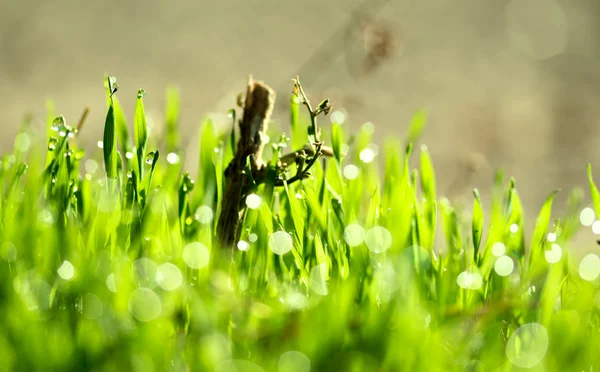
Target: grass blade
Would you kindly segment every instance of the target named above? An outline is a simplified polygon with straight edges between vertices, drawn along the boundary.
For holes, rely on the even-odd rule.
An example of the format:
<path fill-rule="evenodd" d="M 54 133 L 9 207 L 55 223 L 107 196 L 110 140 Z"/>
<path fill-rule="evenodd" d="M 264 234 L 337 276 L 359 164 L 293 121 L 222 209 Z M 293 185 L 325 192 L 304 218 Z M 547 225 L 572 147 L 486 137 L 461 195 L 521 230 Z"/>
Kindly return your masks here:
<path fill-rule="evenodd" d="M 141 184 L 141 180 L 143 180 L 144 172 L 144 166 L 146 155 L 146 149 L 148 136 L 146 116 L 144 108 L 143 99 L 145 92 L 143 89 L 139 89 L 137 96 L 134 120 L 134 137 L 136 149 L 137 168 L 138 183 Z"/>
<path fill-rule="evenodd" d="M 473 191 L 474 197 L 473 209 L 472 214 L 472 235 L 474 250 L 474 255 L 476 262 L 477 260 L 478 254 L 481 241 L 484 219 L 483 211 L 481 203 L 479 191 L 475 188 Z"/>

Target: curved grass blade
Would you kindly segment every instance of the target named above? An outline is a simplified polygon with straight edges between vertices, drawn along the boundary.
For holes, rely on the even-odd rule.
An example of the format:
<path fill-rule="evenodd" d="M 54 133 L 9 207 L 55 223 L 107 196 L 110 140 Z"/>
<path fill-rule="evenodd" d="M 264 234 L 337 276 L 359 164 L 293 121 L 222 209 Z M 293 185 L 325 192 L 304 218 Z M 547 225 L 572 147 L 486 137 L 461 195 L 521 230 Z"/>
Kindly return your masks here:
<path fill-rule="evenodd" d="M 588 163 L 587 168 L 587 172 L 590 190 L 591 195 L 593 203 L 594 210 L 596 216 L 600 216 L 600 193 L 597 188 L 593 180 L 592 174 L 591 163 Z"/>
<path fill-rule="evenodd" d="M 530 269 L 541 259 L 543 259 L 544 249 L 543 249 L 548 228 L 551 218 L 552 205 L 554 197 L 561 190 L 554 190 L 548 197 L 544 203 L 537 217 L 535 226 L 530 246 L 530 258 L 529 265 Z"/>
<path fill-rule="evenodd" d="M 141 185 L 141 180 L 143 180 L 144 174 L 144 167 L 147 143 L 148 137 L 147 124 L 143 100 L 145 93 L 144 89 L 139 89 L 137 96 L 134 120 L 134 137 L 136 149 L 138 185 Z"/>
<path fill-rule="evenodd" d="M 114 108 L 114 101 L 111 95 L 110 99 L 110 103 L 105 122 L 103 141 L 103 151 L 106 175 L 108 180 L 114 180 L 117 176 L 117 142 L 115 137 L 116 127 L 116 122 Z M 109 76 L 108 83 L 112 90 L 112 82 Z"/>
<path fill-rule="evenodd" d="M 474 258 L 477 263 L 479 249 L 481 241 L 482 235 L 483 226 L 484 218 L 483 211 L 480 198 L 480 194 L 477 188 L 473 189 L 474 199 L 472 215 L 472 235 L 474 250 Z"/>
<path fill-rule="evenodd" d="M 167 153 L 176 152 L 179 145 L 179 135 L 178 131 L 180 111 L 180 99 L 179 90 L 174 87 L 168 87 L 166 94 L 166 104 L 165 111 L 166 115 L 165 120 L 167 131 L 167 140 L 166 147 Z"/>
<path fill-rule="evenodd" d="M 341 162 L 342 157 L 341 152 L 341 148 L 343 139 L 342 132 L 340 125 L 336 122 L 334 122 L 332 126 L 332 131 L 331 135 L 332 139 L 332 144 L 334 155 L 339 164 Z"/>
<path fill-rule="evenodd" d="M 413 116 L 410 123 L 408 132 L 405 144 L 415 144 L 419 140 L 426 125 L 428 116 L 424 110 L 418 110 Z"/>

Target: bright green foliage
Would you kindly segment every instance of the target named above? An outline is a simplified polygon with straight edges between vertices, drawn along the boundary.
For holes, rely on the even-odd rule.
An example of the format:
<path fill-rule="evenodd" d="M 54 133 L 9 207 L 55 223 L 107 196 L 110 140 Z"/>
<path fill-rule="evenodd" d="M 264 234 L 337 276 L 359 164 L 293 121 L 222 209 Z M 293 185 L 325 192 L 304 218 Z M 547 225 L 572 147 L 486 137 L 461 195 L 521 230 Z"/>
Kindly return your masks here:
<path fill-rule="evenodd" d="M 433 158 L 425 146 L 416 147 L 427 117 L 420 111 L 412 121 L 404 148 L 391 139 L 374 159 L 373 126 L 365 124 L 350 137 L 345 124 L 325 129 L 335 156 L 315 163 L 307 180 L 275 187 L 276 169 L 242 201 L 240 241 L 233 250 L 219 248 L 214 232 L 224 191 L 224 172 L 235 151 L 234 132 L 222 133 L 208 120 L 200 128 L 199 169 L 184 169 L 179 146 L 179 95 L 170 89 L 165 109 L 166 137 L 164 142 L 149 133 L 140 89 L 133 117 L 133 141 L 127 136 L 126 113 L 119 114 L 112 87 L 104 132 L 103 157 L 86 156 L 77 145 L 76 130 L 55 113 L 41 136 L 26 125 L 20 130 L 27 139 L 0 160 L 0 230 L 0 370 L 189 371 L 309 371 L 355 371 L 514 371 L 527 367 L 548 371 L 591 371 L 600 369 L 600 297 L 594 257 L 585 266 L 572 250 L 571 238 L 580 227 L 583 192 L 577 188 L 569 197 L 565 216 L 552 220 L 553 193 L 547 198 L 530 233 L 527 229 L 525 214 L 514 178 L 507 183 L 500 171 L 494 180 L 489 215 L 475 189 L 471 216 L 448 199 L 438 197 Z M 264 160 L 273 167 L 278 157 L 306 144 L 308 123 L 301 120 L 297 101 L 291 102 L 292 138 L 269 132 L 272 144 L 265 149 Z M 588 170 L 592 198 L 599 216 L 598 194 Z M 419 157 L 418 169 L 411 169 L 413 156 Z"/>

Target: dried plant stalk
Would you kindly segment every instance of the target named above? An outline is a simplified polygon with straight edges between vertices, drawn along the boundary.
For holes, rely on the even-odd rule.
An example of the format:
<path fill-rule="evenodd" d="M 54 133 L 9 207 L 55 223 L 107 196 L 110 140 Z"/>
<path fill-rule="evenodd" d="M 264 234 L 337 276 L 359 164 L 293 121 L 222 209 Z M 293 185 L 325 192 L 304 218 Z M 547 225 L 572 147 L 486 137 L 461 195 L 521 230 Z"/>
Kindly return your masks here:
<path fill-rule="evenodd" d="M 275 100 L 275 93 L 271 88 L 261 81 L 254 81 L 250 75 L 243 105 L 243 116 L 239 122 L 240 136 L 235 155 L 225 172 L 225 189 L 221 205 L 221 212 L 217 226 L 217 234 L 222 247 L 231 247 L 237 239 L 240 220 L 240 212 L 242 208 L 244 198 L 252 186 L 251 178 L 246 169 L 249 160 L 252 175 L 258 174 L 267 166 L 262 159 L 262 154 L 266 141 L 266 134 L 270 118 L 272 114 Z"/>

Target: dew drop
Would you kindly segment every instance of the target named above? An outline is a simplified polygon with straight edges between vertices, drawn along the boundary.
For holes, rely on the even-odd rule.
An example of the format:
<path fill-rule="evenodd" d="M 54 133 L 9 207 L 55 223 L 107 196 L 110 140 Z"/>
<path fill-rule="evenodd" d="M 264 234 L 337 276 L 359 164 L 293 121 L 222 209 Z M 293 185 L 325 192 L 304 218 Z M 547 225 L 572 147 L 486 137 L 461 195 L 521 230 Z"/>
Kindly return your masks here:
<path fill-rule="evenodd" d="M 53 137 L 49 139 L 48 146 L 48 151 L 53 151 L 55 150 L 58 143 L 58 140 L 55 138 Z"/>
<path fill-rule="evenodd" d="M 600 220 L 597 220 L 593 222 L 591 226 L 593 234 L 600 235 Z"/>
<path fill-rule="evenodd" d="M 310 360 L 307 356 L 300 352 L 296 351 L 289 351 L 282 354 L 279 359 L 278 364 L 278 372 L 309 372 L 311 368 L 311 364 Z"/>
<path fill-rule="evenodd" d="M 283 255 L 287 253 L 292 249 L 293 245 L 293 240 L 290 234 L 284 231 L 277 231 L 270 236 L 269 240 L 269 244 L 271 249 L 274 253 L 279 255 Z"/>
<path fill-rule="evenodd" d="M 588 227 L 592 225 L 594 223 L 595 217 L 595 213 L 593 209 L 588 207 L 586 207 L 581 211 L 580 216 L 580 223 L 584 226 Z"/>
<path fill-rule="evenodd" d="M 513 272 L 514 268 L 514 262 L 510 257 L 506 256 L 500 256 L 496 261 L 494 267 L 495 272 L 499 275 L 505 277 L 509 275 Z"/>
<path fill-rule="evenodd" d="M 105 283 L 107 287 L 111 292 L 116 293 L 116 288 L 115 277 L 114 273 L 112 273 L 107 276 L 106 281 Z"/>
<path fill-rule="evenodd" d="M 84 166 L 87 173 L 92 174 L 96 172 L 98 168 L 98 164 L 95 160 L 91 159 L 87 159 Z"/>
<path fill-rule="evenodd" d="M 199 269 L 204 267 L 208 264 L 210 257 L 210 253 L 207 247 L 203 244 L 199 242 L 192 242 L 184 247 L 182 257 L 187 266 L 193 269 Z"/>
<path fill-rule="evenodd" d="M 330 114 L 330 119 L 331 123 L 335 123 L 342 124 L 345 122 L 346 116 L 342 111 L 340 111 L 336 110 Z"/>
<path fill-rule="evenodd" d="M 156 275 L 156 281 L 159 286 L 164 290 L 169 291 L 174 291 L 182 285 L 183 279 L 182 273 L 176 265 L 167 262 L 167 263 L 162 264 L 157 268 Z"/>
<path fill-rule="evenodd" d="M 579 273 L 581 278 L 587 281 L 593 281 L 597 279 L 600 274 L 600 258 L 595 254 L 589 254 L 584 257 L 580 263 L 579 269 Z"/>
<path fill-rule="evenodd" d="M 150 152 L 146 155 L 146 159 L 145 160 L 147 164 L 152 164 L 154 161 L 155 156 L 155 152 Z"/>
<path fill-rule="evenodd" d="M 374 160 L 375 154 L 372 149 L 368 148 L 366 148 L 361 151 L 359 155 L 360 160 L 365 163 L 370 163 Z"/>
<path fill-rule="evenodd" d="M 128 303 L 128 308 L 131 315 L 141 322 L 148 322 L 158 318 L 162 311 L 162 307 L 160 299 L 150 288 L 137 288 L 130 295 Z"/>
<path fill-rule="evenodd" d="M 552 243 L 556 242 L 557 236 L 557 234 L 553 232 L 551 232 L 547 234 L 547 240 Z"/>
<path fill-rule="evenodd" d="M 350 224 L 345 228 L 344 233 L 344 239 L 350 247 L 355 247 L 363 243 L 365 236 L 365 229 L 361 225 L 357 224 Z"/>
<path fill-rule="evenodd" d="M 92 293 L 87 293 L 82 296 L 82 315 L 86 318 L 91 320 L 99 318 L 103 312 L 103 303 L 99 297 Z"/>
<path fill-rule="evenodd" d="M 65 260 L 62 264 L 57 271 L 58 274 L 62 279 L 67 280 L 71 280 L 74 276 L 75 270 L 73 265 L 69 261 Z"/>
<path fill-rule="evenodd" d="M 375 126 L 374 124 L 370 122 L 367 122 L 362 125 L 361 130 L 366 133 L 366 134 L 371 135 L 375 132 Z"/>
<path fill-rule="evenodd" d="M 517 233 L 519 231 L 519 227 L 518 225 L 513 223 L 510 227 L 510 232 L 513 233 Z"/>
<path fill-rule="evenodd" d="M 506 246 L 501 242 L 497 242 L 492 245 L 492 254 L 497 257 L 500 257 L 504 255 L 506 251 Z"/>
<path fill-rule="evenodd" d="M 257 241 L 258 237 L 257 234 L 253 233 L 252 233 L 250 234 L 249 234 L 248 238 L 249 242 L 253 243 Z"/>
<path fill-rule="evenodd" d="M 178 164 L 180 160 L 179 156 L 176 153 L 172 152 L 167 155 L 167 159 L 166 157 L 168 163 L 174 165 L 174 164 Z"/>
<path fill-rule="evenodd" d="M 202 224 L 208 224 L 213 220 L 214 214 L 211 208 L 207 206 L 201 206 L 196 210 L 195 215 L 196 220 Z"/>
<path fill-rule="evenodd" d="M 481 275 L 477 273 L 472 273 L 465 271 L 459 274 L 457 278 L 457 283 L 461 288 L 466 289 L 476 290 L 481 288 L 483 281 Z"/>
<path fill-rule="evenodd" d="M 548 334 L 544 326 L 538 323 L 530 323 L 522 326 L 511 335 L 506 345 L 505 351 L 507 357 L 511 363 L 520 368 L 529 368 L 533 367 L 542 361 L 545 356 L 548 349 L 549 341 Z"/>
<path fill-rule="evenodd" d="M 132 159 L 134 158 L 134 154 L 131 152 L 126 152 L 126 158 L 128 159 Z"/>
<path fill-rule="evenodd" d="M 237 248 L 241 251 L 247 251 L 249 248 L 249 243 L 243 240 L 239 240 L 237 244 Z"/>
<path fill-rule="evenodd" d="M 390 248 L 392 244 L 392 235 L 390 231 L 383 227 L 379 226 L 375 226 L 366 232 L 364 240 L 369 250 L 375 253 L 380 253 L 384 252 Z"/>
<path fill-rule="evenodd" d="M 562 251 L 561 247 L 557 244 L 553 243 L 551 246 L 551 250 L 548 250 L 544 252 L 545 254 L 545 258 L 547 262 L 553 264 L 558 263 L 561 259 L 562 255 Z"/>
<path fill-rule="evenodd" d="M 97 143 L 97 147 L 101 149 L 103 149 L 103 141 L 98 141 Z"/>
<path fill-rule="evenodd" d="M 357 178 L 359 174 L 359 168 L 352 164 L 348 164 L 350 165 L 345 166 L 343 170 L 343 173 L 345 177 L 349 180 L 352 180 Z"/>
<path fill-rule="evenodd" d="M 256 209 L 260 207 L 262 201 L 261 197 L 256 194 L 252 193 L 254 194 L 249 194 L 246 198 L 246 204 L 248 208 L 252 209 Z"/>

